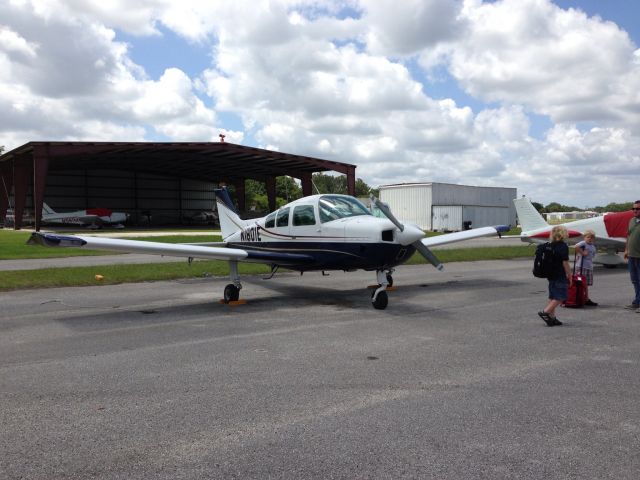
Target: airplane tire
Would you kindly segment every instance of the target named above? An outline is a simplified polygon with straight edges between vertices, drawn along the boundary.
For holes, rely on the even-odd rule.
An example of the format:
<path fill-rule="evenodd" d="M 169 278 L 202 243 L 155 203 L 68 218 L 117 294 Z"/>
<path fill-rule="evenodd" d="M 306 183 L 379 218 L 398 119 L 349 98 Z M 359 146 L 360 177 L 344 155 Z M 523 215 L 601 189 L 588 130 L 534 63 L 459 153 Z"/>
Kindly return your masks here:
<path fill-rule="evenodd" d="M 382 310 L 386 308 L 388 304 L 388 296 L 386 292 L 385 291 L 381 291 L 376 298 L 374 302 L 373 297 L 375 293 L 375 289 L 372 294 L 372 303 L 374 308 Z"/>
<path fill-rule="evenodd" d="M 224 300 L 227 304 L 228 303 L 232 301 L 238 301 L 239 297 L 239 289 L 233 284 L 229 284 L 225 287 L 224 292 Z"/>

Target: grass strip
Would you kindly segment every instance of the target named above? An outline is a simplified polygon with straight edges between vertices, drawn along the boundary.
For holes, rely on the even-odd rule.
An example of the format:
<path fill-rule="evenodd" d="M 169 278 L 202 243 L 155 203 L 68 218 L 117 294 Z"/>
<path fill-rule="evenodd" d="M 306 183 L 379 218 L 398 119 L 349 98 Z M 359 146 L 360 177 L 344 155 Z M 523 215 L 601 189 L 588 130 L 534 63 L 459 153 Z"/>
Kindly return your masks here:
<path fill-rule="evenodd" d="M 208 276 L 228 276 L 228 265 L 226 261 L 194 261 L 190 266 L 185 259 L 185 262 L 143 264 L 53 268 L 34 270 L 0 271 L 0 291 L 4 291 L 20 289 L 99 285 L 192 278 L 200 278 Z M 433 250 L 444 264 L 455 262 L 520 258 L 533 256 L 535 248 L 532 244 L 521 246 L 495 247 Z M 239 263 L 239 274 L 265 274 L 269 272 L 268 266 L 259 264 Z M 426 264 L 423 257 L 416 253 L 406 264 Z M 96 275 L 102 276 L 102 280 L 97 280 Z"/>
<path fill-rule="evenodd" d="M 37 245 L 27 245 L 26 243 L 32 232 L 5 230 L 0 230 L 0 260 L 32 259 L 51 258 L 64 258 L 76 256 L 94 256 L 120 254 L 119 252 L 113 252 L 97 250 L 87 250 L 79 248 L 47 248 Z M 217 242 L 221 241 L 221 236 L 212 234 L 211 236 L 193 235 L 169 235 L 127 238 L 130 240 L 139 240 L 172 243 L 190 243 Z"/>

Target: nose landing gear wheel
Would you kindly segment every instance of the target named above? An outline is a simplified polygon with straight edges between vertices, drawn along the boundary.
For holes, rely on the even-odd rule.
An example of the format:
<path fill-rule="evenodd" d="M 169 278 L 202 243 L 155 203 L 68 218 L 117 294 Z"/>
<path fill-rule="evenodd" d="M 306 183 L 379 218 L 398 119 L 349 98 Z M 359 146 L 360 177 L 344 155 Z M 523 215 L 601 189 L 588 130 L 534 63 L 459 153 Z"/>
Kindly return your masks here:
<path fill-rule="evenodd" d="M 384 291 L 379 292 L 375 300 L 373 298 L 375 294 L 375 289 L 372 293 L 372 304 L 375 309 L 379 309 L 381 310 L 386 308 L 388 304 L 388 296 L 386 292 Z"/>
<path fill-rule="evenodd" d="M 228 303 L 232 301 L 238 301 L 239 297 L 239 289 L 233 284 L 229 284 L 225 287 L 224 292 L 224 299 L 225 303 Z"/>

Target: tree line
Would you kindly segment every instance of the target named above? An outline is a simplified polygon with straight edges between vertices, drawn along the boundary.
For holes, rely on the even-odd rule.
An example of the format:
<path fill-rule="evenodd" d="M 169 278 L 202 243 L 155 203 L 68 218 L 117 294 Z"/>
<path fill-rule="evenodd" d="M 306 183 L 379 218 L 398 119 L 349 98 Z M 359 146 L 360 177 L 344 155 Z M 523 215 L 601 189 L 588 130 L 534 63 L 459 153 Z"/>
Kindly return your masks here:
<path fill-rule="evenodd" d="M 348 194 L 346 175 L 328 175 L 321 173 L 316 173 L 312 175 L 312 188 L 313 194 L 326 194 L 330 193 L 339 194 Z M 268 211 L 269 209 L 265 183 L 250 179 L 245 180 L 245 201 L 248 208 L 258 211 Z M 281 176 L 276 178 L 276 208 L 303 197 L 301 186 L 291 177 L 287 176 Z M 379 190 L 371 187 L 367 184 L 361 178 L 357 178 L 355 184 L 355 197 L 368 197 L 371 193 L 378 196 Z M 232 185 L 228 188 L 232 189 Z"/>
<path fill-rule="evenodd" d="M 620 212 L 630 210 L 633 204 L 633 199 L 632 201 L 623 203 L 610 203 L 604 206 L 598 206 L 591 208 L 580 208 L 573 206 L 564 205 L 557 202 L 552 202 L 547 205 L 546 206 L 538 202 L 532 202 L 533 206 L 541 213 L 565 212 L 580 211 L 594 211 L 599 213 L 612 212 Z"/>

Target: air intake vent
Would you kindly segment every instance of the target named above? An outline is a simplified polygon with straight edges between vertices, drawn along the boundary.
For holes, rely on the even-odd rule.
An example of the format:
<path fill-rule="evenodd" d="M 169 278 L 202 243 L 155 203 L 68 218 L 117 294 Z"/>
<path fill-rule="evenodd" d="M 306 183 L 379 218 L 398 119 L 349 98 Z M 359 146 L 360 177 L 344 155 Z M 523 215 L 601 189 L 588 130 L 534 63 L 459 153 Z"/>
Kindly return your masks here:
<path fill-rule="evenodd" d="M 393 230 L 384 230 L 386 231 L 382 231 L 382 241 L 386 241 L 391 242 L 393 241 Z"/>

